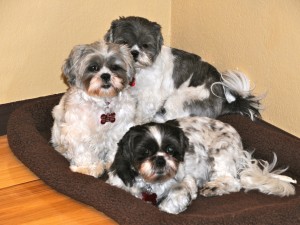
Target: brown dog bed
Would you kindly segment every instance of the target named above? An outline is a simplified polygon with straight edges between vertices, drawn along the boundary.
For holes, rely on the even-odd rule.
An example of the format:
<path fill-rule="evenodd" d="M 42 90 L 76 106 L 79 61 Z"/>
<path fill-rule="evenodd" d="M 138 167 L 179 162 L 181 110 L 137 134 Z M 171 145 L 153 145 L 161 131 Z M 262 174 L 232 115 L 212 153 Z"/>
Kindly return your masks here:
<path fill-rule="evenodd" d="M 47 184 L 56 190 L 79 201 L 87 204 L 106 214 L 121 224 L 206 224 L 291 224 L 300 224 L 300 187 L 296 184 L 296 195 L 291 197 L 279 197 L 266 195 L 253 191 L 247 193 L 241 192 L 217 197 L 207 198 L 199 196 L 188 208 L 185 212 L 178 215 L 171 215 L 160 211 L 154 206 L 132 196 L 124 191 L 106 184 L 104 179 L 96 179 L 92 177 L 76 173 L 70 172 L 68 161 L 53 149 L 49 143 L 53 120 L 51 114 L 52 108 L 59 102 L 60 94 L 47 100 L 39 100 L 33 103 L 24 105 L 12 113 L 8 123 L 7 132 L 9 144 L 15 155 L 31 170 Z M 247 118 L 237 115 L 227 115 L 219 119 L 230 124 L 236 128 L 242 137 L 245 148 L 251 150 L 255 149 L 254 157 L 272 161 L 272 151 L 278 155 L 279 167 L 290 165 L 288 175 L 300 182 L 300 139 L 289 134 L 263 121 L 252 122 Z"/>

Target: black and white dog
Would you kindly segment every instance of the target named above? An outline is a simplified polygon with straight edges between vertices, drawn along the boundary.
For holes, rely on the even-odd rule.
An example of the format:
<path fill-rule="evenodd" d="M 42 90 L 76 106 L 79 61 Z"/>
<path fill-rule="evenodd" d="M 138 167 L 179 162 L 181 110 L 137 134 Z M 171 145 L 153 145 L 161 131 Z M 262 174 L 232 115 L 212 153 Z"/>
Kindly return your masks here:
<path fill-rule="evenodd" d="M 278 170 L 271 172 L 277 161 L 275 154 L 273 163 L 269 164 L 268 162 L 252 158 L 250 153 L 243 149 L 240 136 L 234 128 L 229 125 L 207 117 L 189 117 L 170 121 L 161 124 L 157 123 L 150 123 L 133 127 L 126 133 L 119 143 L 119 147 L 109 173 L 108 183 L 126 190 L 136 197 L 156 203 L 161 210 L 173 214 L 177 214 L 185 210 L 192 200 L 196 198 L 200 187 L 200 194 L 204 196 L 217 196 L 240 191 L 240 189 L 251 190 L 256 189 L 263 193 L 281 196 L 287 196 L 295 194 L 295 187 L 289 183 L 296 183 L 296 181 L 284 175 L 278 175 L 286 170 Z"/>
<path fill-rule="evenodd" d="M 247 114 L 252 118 L 260 116 L 260 99 L 252 95 L 250 88 L 250 83 L 247 77 L 241 73 L 235 72 L 226 72 L 221 74 L 210 64 L 201 60 L 199 56 L 180 50 L 168 47 L 163 45 L 163 38 L 161 32 L 161 26 L 144 18 L 138 17 L 123 17 L 113 21 L 110 28 L 104 38 L 106 41 L 121 44 L 128 44 L 135 61 L 136 73 L 136 83 L 135 94 L 138 100 L 137 119 L 138 124 L 152 121 L 163 122 L 167 120 L 189 116 L 205 116 L 213 118 L 223 114 L 232 113 L 236 113 Z"/>

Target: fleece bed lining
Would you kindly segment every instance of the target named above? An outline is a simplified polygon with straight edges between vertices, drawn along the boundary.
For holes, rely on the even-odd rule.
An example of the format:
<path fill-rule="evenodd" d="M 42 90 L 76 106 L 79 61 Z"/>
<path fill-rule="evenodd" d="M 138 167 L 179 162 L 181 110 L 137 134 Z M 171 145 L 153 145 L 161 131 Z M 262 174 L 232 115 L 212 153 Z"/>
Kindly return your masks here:
<path fill-rule="evenodd" d="M 49 142 L 53 120 L 51 114 L 52 109 L 59 102 L 61 94 L 48 99 L 42 99 L 32 103 L 25 104 L 12 113 L 8 121 L 7 134 L 10 147 L 15 155 L 34 173 L 48 185 L 59 192 L 79 201 L 89 205 L 106 214 L 120 224 L 203 224 L 207 225 L 214 224 L 300 224 L 300 187 L 296 184 L 296 195 L 283 198 L 261 194 L 255 191 L 234 193 L 218 197 L 207 198 L 200 196 L 182 213 L 178 215 L 173 215 L 162 212 L 156 207 L 132 196 L 124 191 L 106 184 L 104 178 L 100 179 L 70 171 L 68 161 L 53 149 Z M 270 161 L 273 159 L 273 151 L 277 154 L 279 163 L 277 167 L 290 166 L 286 174 L 299 181 L 300 175 L 300 139 L 277 128 L 261 120 L 253 122 L 248 118 L 238 115 L 227 115 L 218 118 L 224 122 L 231 124 L 240 133 L 245 149 L 250 150 L 255 150 L 254 157 Z"/>

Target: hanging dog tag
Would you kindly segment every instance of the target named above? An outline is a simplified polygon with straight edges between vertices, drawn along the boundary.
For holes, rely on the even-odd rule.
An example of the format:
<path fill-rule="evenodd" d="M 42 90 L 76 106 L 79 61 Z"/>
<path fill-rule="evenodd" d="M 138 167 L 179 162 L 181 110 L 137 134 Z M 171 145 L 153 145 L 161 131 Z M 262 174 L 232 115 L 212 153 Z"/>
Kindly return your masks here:
<path fill-rule="evenodd" d="M 106 124 L 104 123 L 109 122 L 114 123 L 116 119 L 115 116 L 117 115 L 114 113 L 108 113 L 106 114 L 102 114 L 100 118 L 100 123 L 102 124 Z"/>
<path fill-rule="evenodd" d="M 142 200 L 144 200 L 144 201 L 152 203 L 153 205 L 157 205 L 157 195 L 154 193 L 142 192 Z"/>

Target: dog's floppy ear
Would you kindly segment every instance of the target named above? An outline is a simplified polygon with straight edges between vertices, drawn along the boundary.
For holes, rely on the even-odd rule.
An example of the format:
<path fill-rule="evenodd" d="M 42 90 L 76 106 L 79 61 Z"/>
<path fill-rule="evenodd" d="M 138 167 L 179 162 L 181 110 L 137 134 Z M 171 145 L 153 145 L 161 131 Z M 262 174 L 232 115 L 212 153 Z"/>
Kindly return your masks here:
<path fill-rule="evenodd" d="M 188 138 L 182 130 L 182 129 L 179 128 L 180 132 L 179 133 L 180 137 L 179 135 L 180 139 L 180 146 L 183 151 L 182 154 L 182 162 L 184 158 L 184 156 L 186 151 L 188 151 L 189 145 L 189 140 Z"/>
<path fill-rule="evenodd" d="M 157 48 L 160 52 L 162 46 L 164 43 L 164 41 L 161 30 L 161 26 L 158 24 L 154 22 L 153 22 L 156 34 L 157 40 L 156 39 L 157 43 Z"/>
<path fill-rule="evenodd" d="M 132 163 L 132 154 L 133 140 L 132 129 L 130 129 L 123 137 L 119 142 L 118 145 L 118 149 L 113 163 L 110 169 L 113 173 L 117 174 L 118 176 L 123 182 L 126 185 L 132 186 L 135 178 L 137 175 L 137 173 L 131 163 Z"/>
<path fill-rule="evenodd" d="M 104 37 L 104 41 L 109 42 L 113 42 L 113 30 L 112 32 L 113 28 L 111 27 L 107 32 Z"/>
<path fill-rule="evenodd" d="M 188 138 L 180 127 L 178 120 L 174 119 L 175 120 L 170 120 L 166 122 L 166 124 L 175 128 L 176 129 L 177 129 L 176 133 L 179 135 L 179 139 L 180 147 L 182 150 L 182 156 L 181 160 L 183 161 L 184 156 L 186 151 L 188 151 L 189 145 L 189 140 Z"/>
<path fill-rule="evenodd" d="M 130 50 L 127 45 L 121 45 L 120 48 L 122 54 L 123 54 L 125 62 L 126 62 L 127 68 L 127 76 L 129 77 L 130 81 L 134 78 L 135 74 L 134 60 L 131 53 L 130 54 Z"/>
<path fill-rule="evenodd" d="M 119 19 L 115 19 L 117 20 L 113 20 L 111 24 L 110 28 L 107 32 L 104 37 L 104 40 L 107 42 L 114 42 L 114 31 L 117 26 L 118 22 L 119 24 Z M 120 17 L 121 20 L 124 17 Z"/>
<path fill-rule="evenodd" d="M 76 79 L 77 69 L 79 60 L 82 56 L 85 48 L 86 48 L 86 45 L 76 45 L 72 50 L 62 67 L 62 71 L 64 80 L 66 81 L 68 85 L 73 86 L 75 85 Z"/>

